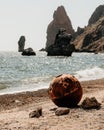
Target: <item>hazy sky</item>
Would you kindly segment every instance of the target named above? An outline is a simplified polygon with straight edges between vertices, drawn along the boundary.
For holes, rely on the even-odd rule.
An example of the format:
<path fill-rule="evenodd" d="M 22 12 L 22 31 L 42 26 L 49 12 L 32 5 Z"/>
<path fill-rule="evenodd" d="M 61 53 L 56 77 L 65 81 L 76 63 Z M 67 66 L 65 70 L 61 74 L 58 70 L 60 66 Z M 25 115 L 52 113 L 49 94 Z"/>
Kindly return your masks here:
<path fill-rule="evenodd" d="M 73 28 L 76 29 L 78 26 L 83 27 L 88 24 L 88 20 L 95 9 L 97 7 L 100 5 L 104 4 L 104 0 L 0 0 L 0 50 L 9 51 L 18 51 L 18 41 L 21 35 L 24 35 L 26 38 L 26 44 L 25 48 L 30 47 L 31 47 L 35 50 L 38 50 L 44 47 L 45 47 L 46 39 L 46 32 L 48 24 L 52 21 L 53 17 L 53 13 L 57 8 L 59 6 L 63 5 L 72 23 Z"/>

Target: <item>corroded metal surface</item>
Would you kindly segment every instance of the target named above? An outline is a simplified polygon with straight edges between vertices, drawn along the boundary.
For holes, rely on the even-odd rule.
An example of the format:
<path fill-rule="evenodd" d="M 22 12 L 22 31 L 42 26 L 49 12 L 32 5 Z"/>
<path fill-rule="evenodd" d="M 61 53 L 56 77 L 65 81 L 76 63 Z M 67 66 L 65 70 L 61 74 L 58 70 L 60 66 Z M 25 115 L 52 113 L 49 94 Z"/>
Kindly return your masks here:
<path fill-rule="evenodd" d="M 49 96 L 50 98 L 57 106 L 62 107 L 72 107 L 77 106 L 77 105 L 81 99 L 82 97 L 83 91 L 82 93 L 82 88 L 79 81 L 73 76 L 69 74 L 62 74 L 64 75 L 60 75 L 54 78 L 50 84 L 48 91 Z"/>

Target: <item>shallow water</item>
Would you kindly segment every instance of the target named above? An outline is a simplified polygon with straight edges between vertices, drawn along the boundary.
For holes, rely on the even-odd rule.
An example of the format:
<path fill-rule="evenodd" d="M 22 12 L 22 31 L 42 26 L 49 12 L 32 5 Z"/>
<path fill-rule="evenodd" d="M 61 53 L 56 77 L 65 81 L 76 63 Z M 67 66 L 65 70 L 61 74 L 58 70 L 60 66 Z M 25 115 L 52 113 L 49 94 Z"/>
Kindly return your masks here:
<path fill-rule="evenodd" d="M 72 53 L 74 54 L 70 57 L 58 56 L 60 57 L 55 56 L 49 57 L 51 56 L 47 56 L 46 52 L 38 52 L 37 51 L 36 56 L 22 56 L 21 53 L 17 52 L 0 52 L 0 94 L 9 93 L 19 92 L 24 91 L 30 91 L 48 87 L 52 79 L 56 76 L 64 73 L 68 73 L 74 75 L 81 81 L 104 78 L 104 54 L 83 53 Z"/>

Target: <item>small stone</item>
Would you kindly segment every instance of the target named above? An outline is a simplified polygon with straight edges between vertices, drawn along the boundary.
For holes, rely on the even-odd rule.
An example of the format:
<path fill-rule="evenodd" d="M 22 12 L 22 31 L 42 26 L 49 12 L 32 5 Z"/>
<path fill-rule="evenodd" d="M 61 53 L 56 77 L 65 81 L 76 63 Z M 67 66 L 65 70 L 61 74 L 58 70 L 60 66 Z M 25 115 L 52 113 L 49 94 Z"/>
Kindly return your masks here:
<path fill-rule="evenodd" d="M 99 109 L 101 107 L 101 103 L 99 103 L 95 97 L 91 97 L 91 98 L 86 97 L 83 101 L 81 105 L 83 109 Z"/>
<path fill-rule="evenodd" d="M 59 116 L 68 114 L 70 110 L 68 109 L 70 108 L 60 107 L 56 109 L 58 110 L 55 111 L 55 115 Z"/>
<path fill-rule="evenodd" d="M 39 107 L 33 111 L 29 113 L 29 117 L 32 118 L 37 117 L 35 118 L 40 118 L 38 117 L 42 116 L 42 107 Z"/>
<path fill-rule="evenodd" d="M 42 115 L 42 107 L 38 107 L 37 110 L 39 113 L 41 117 Z"/>

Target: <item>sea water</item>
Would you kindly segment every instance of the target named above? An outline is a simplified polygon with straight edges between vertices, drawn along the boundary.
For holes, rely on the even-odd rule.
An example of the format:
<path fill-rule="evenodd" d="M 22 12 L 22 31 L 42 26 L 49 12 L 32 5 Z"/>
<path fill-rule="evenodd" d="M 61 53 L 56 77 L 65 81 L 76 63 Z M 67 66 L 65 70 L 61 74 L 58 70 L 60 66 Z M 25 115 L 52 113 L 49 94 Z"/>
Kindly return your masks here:
<path fill-rule="evenodd" d="M 50 83 L 53 78 L 59 75 L 64 74 L 70 74 L 76 76 L 76 78 L 80 81 L 84 81 L 88 80 L 104 78 L 104 54 L 84 53 L 73 53 L 71 57 L 59 56 L 47 56 L 47 53 L 45 52 L 36 52 L 36 56 L 22 56 L 21 53 L 17 52 L 0 52 L 0 94 L 5 94 L 21 92 L 26 91 L 31 91 L 46 88 L 48 88 Z"/>

